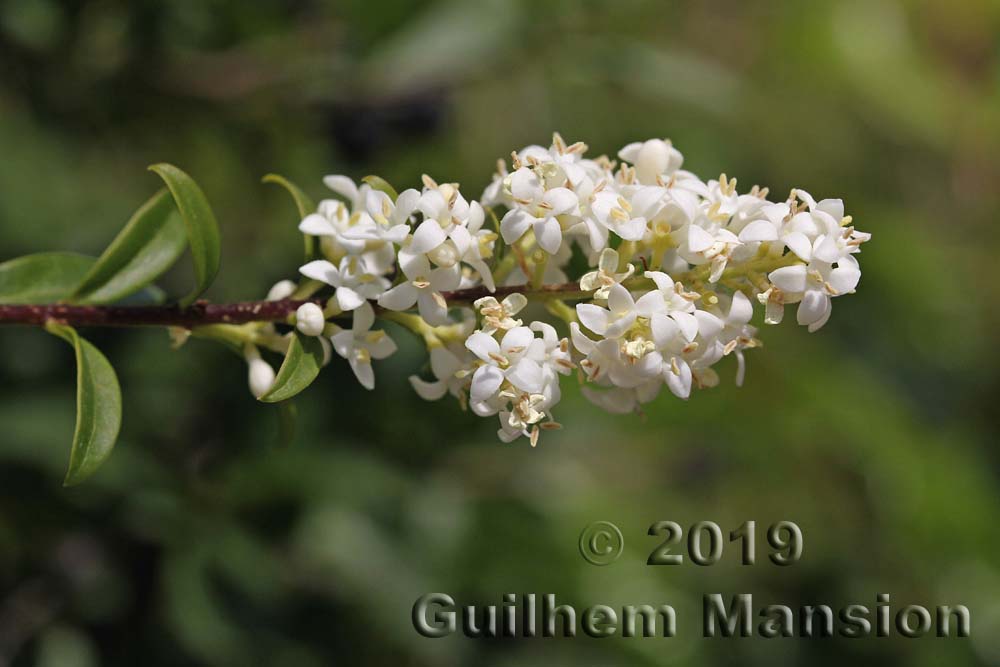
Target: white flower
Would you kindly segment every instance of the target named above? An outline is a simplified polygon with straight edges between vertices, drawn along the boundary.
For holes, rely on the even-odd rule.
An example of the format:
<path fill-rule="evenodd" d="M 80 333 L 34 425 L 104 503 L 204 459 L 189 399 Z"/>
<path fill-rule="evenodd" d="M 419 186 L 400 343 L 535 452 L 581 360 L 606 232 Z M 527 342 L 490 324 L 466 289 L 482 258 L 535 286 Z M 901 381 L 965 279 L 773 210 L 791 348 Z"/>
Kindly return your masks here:
<path fill-rule="evenodd" d="M 432 269 L 430 262 L 424 254 L 413 255 L 402 249 L 399 254 L 400 265 L 407 280 L 393 287 L 378 297 L 378 304 L 390 310 L 401 311 L 409 309 L 416 303 L 421 317 L 429 324 L 436 326 L 449 324 L 447 303 L 441 292 L 455 290 L 461 282 L 461 274 L 457 265 L 449 268 L 440 268 Z"/>
<path fill-rule="evenodd" d="M 634 265 L 628 264 L 626 270 L 618 273 L 619 255 L 614 249 L 606 248 L 601 253 L 597 270 L 586 273 L 581 277 L 580 288 L 584 291 L 594 291 L 593 299 L 607 299 L 610 288 L 614 285 L 620 284 L 634 273 L 635 269 Z"/>
<path fill-rule="evenodd" d="M 480 332 L 473 333 L 466 342 L 466 347 L 483 362 L 473 376 L 470 395 L 473 402 L 484 402 L 494 397 L 506 380 L 520 391 L 537 394 L 543 389 L 543 375 L 541 366 L 535 360 L 528 358 L 525 354 L 534 339 L 534 333 L 527 327 L 521 326 L 508 330 L 499 343 L 493 336 Z"/>
<path fill-rule="evenodd" d="M 356 377 L 363 387 L 370 390 L 374 388 L 374 374 L 371 363 L 372 359 L 382 360 L 394 353 L 397 347 L 393 340 L 382 330 L 370 331 L 371 327 L 374 322 L 374 312 L 371 306 L 366 302 L 355 310 L 351 329 L 340 329 L 331 336 L 331 342 L 338 355 L 347 359 Z"/>
<path fill-rule="evenodd" d="M 359 215 L 357 223 L 344 231 L 344 237 L 351 239 L 360 239 L 368 241 L 380 241 L 400 245 L 410 232 L 409 218 L 416 208 L 420 195 L 415 189 L 403 190 L 394 203 L 388 194 L 378 190 L 370 189 L 366 192 L 364 215 Z"/>
<path fill-rule="evenodd" d="M 529 302 L 523 294 L 513 293 L 504 298 L 502 302 L 498 302 L 496 298 L 491 296 L 480 298 L 474 302 L 474 306 L 479 311 L 483 318 L 482 332 L 491 335 L 498 330 L 508 330 L 522 325 L 522 321 L 513 319 L 514 315 L 521 311 Z"/>
<path fill-rule="evenodd" d="M 358 238 L 350 238 L 347 234 L 351 227 L 362 221 L 360 215 L 352 215 L 344 203 L 338 200 L 328 199 L 320 202 L 317 212 L 306 216 L 299 225 L 299 230 L 304 234 L 326 238 L 330 239 L 331 249 L 336 256 L 347 254 L 355 255 L 362 253 L 366 246 L 366 240 Z"/>
<path fill-rule="evenodd" d="M 608 189 L 604 189 L 596 194 L 591 204 L 591 212 L 595 220 L 624 240 L 635 241 L 642 239 L 647 230 L 647 221 L 645 217 L 635 215 L 630 201 L 623 195 Z"/>
<path fill-rule="evenodd" d="M 368 299 L 377 299 L 389 288 L 389 281 L 380 276 L 370 273 L 363 258 L 349 255 L 341 260 L 339 267 L 326 260 L 315 260 L 301 267 L 300 272 L 307 277 L 327 284 L 336 288 L 335 294 L 339 308 L 345 312 L 357 309 Z"/>
<path fill-rule="evenodd" d="M 426 381 L 415 375 L 408 377 L 411 385 L 419 396 L 426 400 L 438 400 L 448 393 L 464 401 L 466 391 L 471 383 L 471 370 L 474 357 L 467 349 L 456 350 L 450 347 L 439 346 L 429 349 L 430 367 L 436 381 L 430 382 Z"/>
<path fill-rule="evenodd" d="M 607 338 L 619 338 L 635 321 L 637 316 L 636 303 L 628 290 L 618 283 L 610 287 L 608 297 L 608 308 L 603 308 L 595 304 L 577 304 L 576 312 L 580 322 L 594 333 Z"/>
<path fill-rule="evenodd" d="M 557 253 L 562 243 L 562 227 L 558 219 L 559 215 L 572 215 L 578 208 L 577 195 L 571 190 L 564 187 L 556 187 L 548 190 L 544 188 L 541 180 L 532 168 L 522 167 L 509 176 L 510 190 L 516 207 L 508 212 L 501 221 L 501 234 L 506 244 L 512 244 L 519 240 L 529 229 L 533 229 L 537 245 L 551 255 Z"/>
<path fill-rule="evenodd" d="M 733 252 L 742 242 L 736 235 L 727 229 L 713 225 L 714 229 L 708 229 L 700 224 L 692 223 L 685 228 L 686 232 L 678 249 L 678 254 L 690 263 L 697 265 L 711 262 L 711 268 L 709 282 L 717 282 L 721 277 Z M 706 220 L 699 220 L 704 224 L 712 224 Z"/>
<path fill-rule="evenodd" d="M 836 265 L 816 260 L 807 265 L 797 265 L 779 268 L 769 274 L 769 279 L 783 294 L 785 303 L 800 302 L 797 312 L 797 320 L 799 324 L 808 326 L 810 332 L 816 331 L 826 323 L 832 310 L 830 298 L 853 292 L 860 279 L 860 269 L 856 259 L 849 254 L 837 260 Z"/>

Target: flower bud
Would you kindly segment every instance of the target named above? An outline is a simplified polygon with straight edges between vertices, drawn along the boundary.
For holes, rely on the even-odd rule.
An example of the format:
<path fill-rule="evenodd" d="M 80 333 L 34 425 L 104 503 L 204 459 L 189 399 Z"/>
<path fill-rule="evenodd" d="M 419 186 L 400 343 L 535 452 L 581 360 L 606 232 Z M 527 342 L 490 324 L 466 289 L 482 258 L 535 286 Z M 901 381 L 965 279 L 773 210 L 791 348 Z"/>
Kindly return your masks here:
<path fill-rule="evenodd" d="M 322 309 L 317 305 L 313 303 L 306 303 L 299 307 L 296 313 L 296 327 L 303 335 L 315 337 L 321 335 L 325 326 L 325 319 Z"/>
<path fill-rule="evenodd" d="M 269 364 L 261 358 L 259 351 L 255 345 L 247 344 L 244 349 L 244 356 L 248 364 L 248 384 L 251 392 L 255 398 L 259 398 L 268 392 L 272 386 L 276 376 L 275 372 Z"/>
<path fill-rule="evenodd" d="M 270 290 L 267 296 L 267 301 L 279 301 L 290 297 L 296 290 L 296 284 L 290 280 L 282 280 L 274 285 Z"/>
<path fill-rule="evenodd" d="M 656 177 L 666 173 L 671 173 L 680 167 L 681 159 L 680 153 L 669 143 L 660 139 L 652 139 L 643 143 L 635 163 L 636 173 L 641 183 L 648 184 L 656 183 Z"/>

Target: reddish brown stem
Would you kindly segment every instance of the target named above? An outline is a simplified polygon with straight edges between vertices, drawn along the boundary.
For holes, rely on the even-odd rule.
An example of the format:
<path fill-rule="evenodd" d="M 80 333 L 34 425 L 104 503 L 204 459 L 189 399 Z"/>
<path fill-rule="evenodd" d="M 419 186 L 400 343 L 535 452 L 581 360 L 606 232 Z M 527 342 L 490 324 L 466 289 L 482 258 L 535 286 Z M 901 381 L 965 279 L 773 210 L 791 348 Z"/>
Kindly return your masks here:
<path fill-rule="evenodd" d="M 218 304 L 198 302 L 187 308 L 175 306 L 114 306 L 54 304 L 48 305 L 0 305 L 0 325 L 17 325 L 42 326 L 52 320 L 74 327 L 105 327 L 172 326 L 187 328 L 213 324 L 240 324 L 252 322 L 283 322 L 307 301 L 299 300 L 281 300 Z M 536 290 L 530 290 L 525 286 L 498 287 L 492 295 L 500 299 L 511 293 L 520 292 L 539 298 L 578 298 L 583 295 L 577 282 L 544 286 Z M 484 286 L 443 293 L 449 304 L 462 305 L 491 294 Z M 323 305 L 324 299 L 310 299 L 315 303 Z"/>

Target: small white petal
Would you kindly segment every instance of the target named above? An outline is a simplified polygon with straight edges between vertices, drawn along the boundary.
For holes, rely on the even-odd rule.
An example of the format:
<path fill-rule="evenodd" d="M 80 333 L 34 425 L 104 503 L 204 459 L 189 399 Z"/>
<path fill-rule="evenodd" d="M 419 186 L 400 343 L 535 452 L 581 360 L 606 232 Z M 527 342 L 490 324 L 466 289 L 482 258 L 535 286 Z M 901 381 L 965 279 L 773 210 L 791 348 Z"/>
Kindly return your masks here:
<path fill-rule="evenodd" d="M 861 271 L 856 265 L 852 266 L 847 266 L 841 265 L 830 272 L 828 279 L 830 286 L 836 291 L 838 295 L 848 293 L 854 290 L 860 281 Z"/>
<path fill-rule="evenodd" d="M 530 393 L 540 393 L 543 386 L 543 372 L 541 366 L 533 360 L 525 358 L 521 360 L 506 372 L 506 378 L 519 390 Z"/>
<path fill-rule="evenodd" d="M 691 341 L 695 338 L 698 332 L 699 326 L 697 318 L 693 315 L 689 313 L 679 312 L 673 312 L 670 315 L 678 324 L 682 334 L 686 340 Z"/>
<path fill-rule="evenodd" d="M 473 401 L 483 401 L 493 397 L 504 381 L 504 374 L 500 369 L 494 366 L 484 365 L 478 368 L 474 374 L 470 389 L 470 396 Z"/>
<path fill-rule="evenodd" d="M 323 182 L 328 188 L 345 197 L 348 201 L 353 202 L 357 200 L 359 193 L 358 188 L 352 179 L 341 175 L 330 175 L 323 178 Z"/>
<path fill-rule="evenodd" d="M 534 339 L 534 335 L 531 329 L 525 326 L 519 326 L 511 329 L 504 334 L 500 344 L 500 349 L 506 354 L 515 349 L 520 348 L 526 348 Z"/>
<path fill-rule="evenodd" d="M 507 212 L 501 221 L 501 234 L 504 241 L 508 245 L 512 244 L 522 237 L 536 219 L 520 209 L 515 209 Z"/>
<path fill-rule="evenodd" d="M 439 293 L 428 290 L 418 290 L 417 302 L 418 312 L 423 319 L 429 324 L 433 326 L 443 326 L 449 324 L 448 312 L 446 304 L 442 304 L 443 299 L 439 300 L 441 296 Z"/>
<path fill-rule="evenodd" d="M 407 249 L 410 253 L 419 254 L 426 253 L 443 243 L 447 237 L 445 232 L 436 220 L 426 220 L 419 225 L 415 231 L 411 242 Z"/>
<path fill-rule="evenodd" d="M 616 283 L 610 287 L 608 298 L 608 309 L 615 314 L 619 314 L 635 310 L 635 302 L 627 289 L 620 284 Z"/>
<path fill-rule="evenodd" d="M 576 308 L 577 315 L 581 324 L 596 334 L 603 335 L 607 332 L 609 320 L 609 312 L 605 309 L 593 304 L 578 304 Z"/>
<path fill-rule="evenodd" d="M 783 237 L 783 240 L 790 249 L 794 253 L 800 258 L 805 261 L 810 261 L 812 254 L 812 245 L 807 236 L 801 232 L 792 232 Z"/>
<path fill-rule="evenodd" d="M 686 361 L 678 360 L 678 370 L 680 370 L 680 374 L 675 374 L 672 370 L 672 364 L 668 363 L 664 363 L 664 375 L 669 389 L 679 398 L 686 399 L 690 396 L 692 381 L 692 373 L 690 367 Z"/>
<path fill-rule="evenodd" d="M 353 289 L 344 286 L 336 288 L 336 296 L 339 307 L 344 311 L 350 311 L 358 308 L 365 303 L 365 299 Z"/>
<path fill-rule="evenodd" d="M 559 187 L 548 190 L 542 200 L 551 207 L 551 216 L 560 215 L 571 211 L 577 206 L 578 200 L 576 194 L 572 191 L 563 187 Z"/>
<path fill-rule="evenodd" d="M 805 289 L 807 277 L 807 270 L 805 265 L 796 265 L 795 266 L 783 267 L 771 272 L 768 276 L 769 280 L 777 287 L 784 292 L 795 294 L 803 292 Z"/>
<path fill-rule="evenodd" d="M 712 235 L 702 228 L 694 224 L 688 226 L 688 247 L 693 252 L 701 252 L 707 250 L 714 242 Z"/>
<path fill-rule="evenodd" d="M 373 359 L 379 360 L 387 358 L 396 352 L 398 348 L 394 340 L 381 330 L 373 333 L 379 334 L 377 338 L 374 342 L 368 344 L 369 353 Z"/>
<path fill-rule="evenodd" d="M 306 264 L 300 268 L 300 273 L 308 278 L 336 286 L 340 284 L 340 275 L 338 270 L 335 265 L 328 261 L 324 260 L 316 260 Z"/>
<path fill-rule="evenodd" d="M 425 400 L 434 401 L 441 399 L 447 392 L 447 383 L 442 381 L 430 382 L 425 381 L 415 375 L 408 377 L 411 385 L 417 394 Z"/>
<path fill-rule="evenodd" d="M 800 325 L 810 325 L 822 319 L 827 313 L 830 308 L 830 297 L 819 290 L 809 290 L 803 296 L 803 298 L 797 309 L 797 320 Z"/>
<path fill-rule="evenodd" d="M 738 238 L 745 243 L 755 242 L 774 241 L 778 239 L 777 231 L 773 224 L 766 220 L 757 220 L 750 223 L 740 231 Z"/>
<path fill-rule="evenodd" d="M 360 384 L 365 388 L 369 390 L 374 389 L 375 381 L 373 368 L 370 362 L 362 361 L 355 355 L 352 355 L 348 358 L 349 364 Z"/>
<path fill-rule="evenodd" d="M 373 309 L 370 304 L 364 303 L 360 307 L 354 310 L 352 322 L 352 331 L 355 336 L 360 336 L 365 334 L 371 327 L 374 323 L 375 318 Z"/>
<path fill-rule="evenodd" d="M 417 300 L 418 292 L 417 288 L 412 285 L 412 283 L 406 282 L 396 286 L 381 295 L 378 299 L 379 305 L 390 310 L 399 311 L 403 311 L 412 307 Z"/>
<path fill-rule="evenodd" d="M 704 338 L 711 338 L 717 335 L 723 329 L 724 323 L 717 316 L 702 310 L 695 310 L 694 315 L 698 322 L 700 335 Z"/>
<path fill-rule="evenodd" d="M 500 345 L 493 336 L 480 332 L 475 332 L 465 341 L 465 347 L 475 354 L 478 358 L 487 363 L 495 363 L 492 357 L 500 354 Z"/>
<path fill-rule="evenodd" d="M 562 243 L 562 231 L 559 222 L 553 218 L 549 218 L 543 221 L 534 222 L 534 229 L 538 245 L 551 256 L 557 253 Z"/>
<path fill-rule="evenodd" d="M 332 236 L 336 234 L 336 230 L 332 224 L 323 216 L 318 214 L 310 214 L 301 221 L 298 228 L 302 233 L 315 236 Z"/>
<path fill-rule="evenodd" d="M 657 347 L 662 349 L 673 344 L 676 338 L 680 333 L 680 327 L 674 319 L 661 313 L 656 313 L 650 319 L 650 326 L 653 340 Z"/>
<path fill-rule="evenodd" d="M 733 295 L 732 303 L 728 317 L 728 321 L 732 323 L 746 323 L 750 321 L 753 315 L 753 307 L 751 302 L 745 294 L 737 290 Z"/>

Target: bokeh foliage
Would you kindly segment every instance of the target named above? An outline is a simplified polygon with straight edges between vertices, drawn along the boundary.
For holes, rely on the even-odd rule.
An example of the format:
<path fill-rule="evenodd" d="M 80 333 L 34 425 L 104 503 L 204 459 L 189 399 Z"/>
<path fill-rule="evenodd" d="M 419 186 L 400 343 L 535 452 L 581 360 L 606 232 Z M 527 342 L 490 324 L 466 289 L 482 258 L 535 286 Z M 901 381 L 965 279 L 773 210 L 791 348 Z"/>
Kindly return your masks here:
<path fill-rule="evenodd" d="M 558 131 L 600 153 L 648 136 L 673 137 L 692 169 L 706 177 L 722 172 L 783 192 L 798 185 L 820 197 L 843 196 L 859 227 L 876 235 L 860 255 L 864 274 L 858 295 L 836 301 L 831 323 L 813 336 L 789 323 L 764 330 L 765 347 L 750 354 L 748 384 L 698 393 L 686 404 L 664 395 L 642 419 L 602 415 L 571 389 L 558 414 L 566 430 L 547 434 L 538 450 L 496 443 L 492 422 L 416 398 L 404 378 L 425 363 L 418 345 L 395 330 L 403 352 L 377 367 L 378 388 L 366 393 L 338 363 L 297 401 L 302 419 L 294 446 L 277 449 L 278 411 L 251 399 L 240 359 L 198 341 L 172 352 L 163 331 L 86 332 L 117 367 L 126 402 L 122 438 L 107 467 L 82 487 L 61 488 L 73 418 L 72 350 L 41 331 L 0 330 L 0 665 L 262 664 L 566 665 L 579 664 L 994 664 L 1000 659 L 1000 564 L 993 512 L 1000 502 L 998 284 L 994 277 L 1000 205 L 1000 8 L 987 0 L 705 3 L 455 0 L 439 2 L 202 2 L 1 0 L 0 10 L 0 260 L 46 249 L 96 254 L 161 183 L 144 166 L 160 160 L 180 165 L 197 179 L 212 202 L 222 230 L 223 269 L 209 296 L 217 301 L 256 298 L 297 267 L 302 246 L 287 195 L 259 181 L 268 171 L 285 174 L 319 198 L 323 173 L 379 174 L 398 186 L 418 182 L 421 171 L 478 190 L 499 156 Z M 502 592 L 551 592 L 575 604 L 671 601 L 682 615 L 678 639 L 485 642 L 421 639 L 410 627 L 409 609 L 417 595 L 439 589 L 470 603 L 498 602 Z M 889 592 L 896 604 L 965 603 L 973 612 L 971 640 L 708 641 L 698 637 L 699 600 L 705 592 L 752 592 L 765 602 L 874 605 L 875 592 Z M 745 520 L 795 520 L 805 532 L 805 557 L 794 566 L 648 568 L 646 527 L 657 519 L 715 520 L 728 529 Z M 575 552 L 579 529 L 596 519 L 614 520 L 625 532 L 627 552 L 613 567 L 593 568 Z M 161 282 L 176 294 L 190 288 L 190 269 L 183 265 Z"/>

